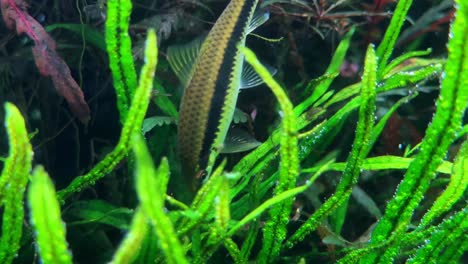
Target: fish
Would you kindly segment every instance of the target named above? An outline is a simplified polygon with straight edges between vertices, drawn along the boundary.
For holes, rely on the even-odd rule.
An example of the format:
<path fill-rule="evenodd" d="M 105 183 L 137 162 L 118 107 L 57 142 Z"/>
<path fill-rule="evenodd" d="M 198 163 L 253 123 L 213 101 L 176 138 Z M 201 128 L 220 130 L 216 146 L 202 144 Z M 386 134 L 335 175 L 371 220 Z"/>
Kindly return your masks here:
<path fill-rule="evenodd" d="M 250 65 L 244 62 L 242 51 L 247 35 L 269 18 L 269 13 L 264 10 L 255 12 L 259 0 L 231 0 L 207 35 L 196 39 L 189 44 L 173 46 L 167 49 L 168 62 L 185 87 L 180 104 L 178 126 L 178 150 L 184 176 L 193 179 L 202 172 L 209 175 L 217 156 L 223 149 L 224 144 L 235 110 L 239 89 L 257 86 L 263 82 Z M 241 140 L 237 139 L 236 142 L 248 142 L 250 148 L 260 145 L 253 140 Z M 244 151 L 249 148 L 242 147 L 236 148 L 230 147 L 231 150 Z M 271 66 L 270 72 L 276 72 Z"/>

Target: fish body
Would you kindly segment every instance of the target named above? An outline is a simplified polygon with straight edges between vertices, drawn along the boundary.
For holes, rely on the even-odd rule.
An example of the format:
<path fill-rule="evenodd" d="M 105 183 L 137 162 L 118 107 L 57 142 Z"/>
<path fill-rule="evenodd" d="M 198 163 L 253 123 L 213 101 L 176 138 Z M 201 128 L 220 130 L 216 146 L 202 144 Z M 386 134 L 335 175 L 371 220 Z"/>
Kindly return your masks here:
<path fill-rule="evenodd" d="M 244 46 L 249 24 L 252 19 L 258 0 L 231 0 L 218 19 L 202 44 L 182 97 L 179 113 L 178 136 L 179 152 L 185 177 L 193 177 L 202 170 L 210 171 L 216 157 L 223 145 L 234 112 L 240 85 L 243 60 L 241 49 Z"/>

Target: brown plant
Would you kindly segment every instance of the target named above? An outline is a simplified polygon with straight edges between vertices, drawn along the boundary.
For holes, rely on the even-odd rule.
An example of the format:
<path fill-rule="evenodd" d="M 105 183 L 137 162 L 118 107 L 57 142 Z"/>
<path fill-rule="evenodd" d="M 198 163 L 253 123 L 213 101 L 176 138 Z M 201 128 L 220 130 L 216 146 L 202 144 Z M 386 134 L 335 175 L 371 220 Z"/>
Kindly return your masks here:
<path fill-rule="evenodd" d="M 71 75 L 70 70 L 66 63 L 56 52 L 56 43 L 38 22 L 27 13 L 28 4 L 23 0 L 0 0 L 0 7 L 5 24 L 10 30 L 15 30 L 17 35 L 26 34 L 35 44 L 32 48 L 32 52 L 34 57 L 35 63 L 42 76 L 50 76 L 56 89 L 58 94 L 66 99 L 73 113 L 82 123 L 87 124 L 90 118 L 90 110 L 84 98 L 83 92 Z"/>

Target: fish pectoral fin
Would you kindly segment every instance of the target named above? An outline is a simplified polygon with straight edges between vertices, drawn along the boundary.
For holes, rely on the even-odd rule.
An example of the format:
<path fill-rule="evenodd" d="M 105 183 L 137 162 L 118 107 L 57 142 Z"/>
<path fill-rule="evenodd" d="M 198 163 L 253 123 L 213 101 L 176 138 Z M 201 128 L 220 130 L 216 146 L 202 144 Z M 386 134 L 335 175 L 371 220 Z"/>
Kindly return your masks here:
<path fill-rule="evenodd" d="M 261 143 L 248 133 L 246 131 L 239 128 L 231 128 L 228 132 L 224 142 L 223 148 L 221 149 L 220 153 L 225 153 L 223 154 L 242 152 L 247 151 L 258 147 Z"/>
<path fill-rule="evenodd" d="M 242 89 L 251 88 L 259 85 L 263 83 L 263 81 L 259 75 L 256 72 L 251 65 L 244 61 L 244 62 L 241 75 L 240 85 L 240 89 Z M 267 69 L 272 76 L 276 74 L 277 73 L 277 69 L 270 65 L 263 63 L 262 63 Z"/>
<path fill-rule="evenodd" d="M 198 56 L 202 45 L 206 37 L 206 33 L 201 36 L 196 38 L 190 42 L 185 44 L 179 45 L 173 45 L 167 48 L 167 58 L 170 66 L 181 82 L 185 86 L 188 82 L 191 76 L 191 73 L 193 69 Z"/>
<path fill-rule="evenodd" d="M 148 132 L 152 130 L 154 127 L 159 126 L 169 125 L 170 124 L 177 123 L 177 122 L 174 118 L 167 116 L 154 116 L 143 119 L 142 128 L 141 130 L 144 136 L 147 132 Z"/>
<path fill-rule="evenodd" d="M 247 29 L 247 34 L 249 34 L 257 28 L 263 24 L 269 19 L 270 15 L 269 11 L 266 9 L 260 9 L 256 10 L 249 25 Z"/>
<path fill-rule="evenodd" d="M 233 116 L 232 123 L 237 124 L 242 123 L 246 123 L 250 118 L 250 116 L 248 114 L 237 108 L 235 108 Z"/>

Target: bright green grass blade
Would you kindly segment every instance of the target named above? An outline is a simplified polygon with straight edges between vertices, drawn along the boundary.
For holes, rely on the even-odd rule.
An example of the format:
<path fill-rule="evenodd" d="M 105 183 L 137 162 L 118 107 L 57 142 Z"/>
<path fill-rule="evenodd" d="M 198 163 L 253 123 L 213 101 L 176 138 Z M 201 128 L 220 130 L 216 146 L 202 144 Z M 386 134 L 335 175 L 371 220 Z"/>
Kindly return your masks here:
<path fill-rule="evenodd" d="M 102 224 L 111 226 L 121 230 L 129 230 L 131 219 L 134 214 L 134 210 L 128 208 L 116 206 L 102 200 L 82 200 L 74 202 L 69 206 L 67 206 L 66 215 L 76 220 L 72 222 L 67 222 L 67 226 L 73 226 L 91 224 Z"/>
<path fill-rule="evenodd" d="M 374 127 L 372 133 L 370 141 L 367 147 L 369 152 L 371 150 L 385 126 L 387 122 L 390 117 L 402 104 L 417 96 L 417 92 L 415 92 L 406 97 L 404 97 L 397 101 L 385 114 Z M 336 210 L 334 214 L 331 215 L 331 223 L 334 233 L 339 234 L 341 233 L 342 226 L 343 226 L 347 210 L 347 203 L 345 203 Z M 364 165 L 365 161 L 362 165 L 361 169 L 364 169 Z M 356 188 L 353 188 L 353 194 L 356 190 Z"/>
<path fill-rule="evenodd" d="M 17 252 L 20 247 L 20 239 L 21 239 L 24 216 L 23 197 L 31 168 L 31 164 L 33 153 L 29 140 L 23 117 L 17 108 L 12 103 L 5 103 L 5 124 L 8 137 L 9 149 L 9 154 L 5 162 L 0 178 L 0 191 L 1 205 L 3 205 L 2 230 L 0 240 L 0 263 L 11 263 Z"/>
<path fill-rule="evenodd" d="M 0 176 L 0 204 L 3 204 L 5 197 L 8 193 L 9 188 L 6 186 L 11 184 L 11 182 L 15 183 L 15 188 L 21 188 L 21 186 L 26 184 L 27 178 L 30 170 L 33 153 L 30 145 L 28 136 L 23 117 L 15 105 L 8 102 L 4 105 L 6 114 L 5 119 L 5 125 L 8 137 L 9 153 L 5 161 L 2 172 Z M 16 185 L 17 183 L 21 185 Z"/>
<path fill-rule="evenodd" d="M 243 51 L 246 60 L 255 70 L 269 87 L 275 95 L 281 107 L 283 113 L 280 144 L 280 156 L 281 160 L 280 164 L 278 184 L 273 193 L 278 194 L 288 190 L 294 188 L 296 183 L 296 178 L 299 174 L 298 143 L 296 120 L 292 105 L 283 89 L 279 85 L 264 66 L 260 64 L 254 53 L 245 47 Z M 293 199 L 287 199 L 272 207 L 269 214 L 270 218 L 266 223 L 264 229 L 264 236 L 262 248 L 259 254 L 259 263 L 267 263 L 273 261 L 279 254 L 280 247 L 286 235 L 286 226 L 289 220 Z"/>
<path fill-rule="evenodd" d="M 435 218 L 440 216 L 451 209 L 454 204 L 463 196 L 468 185 L 468 141 L 465 141 L 461 146 L 457 155 L 454 162 L 450 182 L 445 190 L 436 200 L 433 205 L 425 215 L 422 219 L 418 228 L 424 228 L 430 224 Z"/>
<path fill-rule="evenodd" d="M 137 257 L 144 239 L 148 233 L 148 229 L 147 218 L 142 209 L 138 208 L 135 212 L 134 217 L 132 221 L 130 229 L 126 235 L 125 239 L 121 243 L 119 247 L 113 257 L 111 264 L 122 264 L 131 263 Z"/>
<path fill-rule="evenodd" d="M 166 91 L 160 80 L 156 77 L 154 81 L 154 89 L 155 95 L 153 98 L 154 103 L 166 114 L 173 118 L 177 123 L 178 117 L 178 113 L 177 109 L 178 109 L 175 105 L 170 99 L 171 98 Z"/>
<path fill-rule="evenodd" d="M 106 51 L 106 45 L 104 37 L 101 32 L 94 28 L 86 24 L 76 24 L 56 23 L 58 24 L 53 24 L 46 27 L 47 32 L 48 31 L 52 31 L 56 29 L 62 29 L 62 28 L 73 32 L 81 36 L 83 30 L 83 35 L 86 41 L 93 45 L 94 46 L 104 51 Z"/>
<path fill-rule="evenodd" d="M 457 12 L 451 28 L 451 37 L 448 44 L 449 54 L 445 69 L 444 77 L 441 83 L 441 92 L 436 104 L 437 108 L 433 119 L 426 132 L 426 136 L 421 144 L 421 151 L 410 165 L 404 178 L 397 190 L 394 198 L 388 204 L 384 215 L 374 230 L 371 240 L 371 245 L 379 244 L 394 234 L 400 234 L 406 231 L 414 211 L 418 206 L 435 175 L 437 169 L 444 157 L 457 132 L 461 129 L 461 118 L 467 106 L 468 94 L 466 88 L 468 84 L 468 4 L 464 1 L 459 1 Z M 379 261 L 379 254 L 374 252 L 362 259 L 368 263 L 375 263 Z M 399 250 L 392 250 L 396 255 Z"/>
<path fill-rule="evenodd" d="M 145 63 L 141 70 L 138 87 L 133 98 L 127 117 L 125 121 L 119 141 L 115 149 L 111 152 L 85 175 L 76 177 L 66 188 L 58 192 L 59 198 L 63 200 L 73 193 L 80 191 L 84 188 L 92 185 L 99 179 L 110 173 L 129 152 L 131 135 L 141 132 L 142 125 L 149 103 L 151 97 L 152 85 L 157 63 L 157 57 L 158 53 L 156 37 L 154 30 L 149 30 L 147 38 L 145 52 Z"/>
<path fill-rule="evenodd" d="M 424 63 L 424 65 L 414 64 L 410 68 L 403 71 L 399 71 L 386 77 L 385 79 L 381 80 L 377 90 L 378 93 L 389 91 L 400 88 L 406 88 L 416 84 L 422 81 L 435 78 L 439 76 L 443 69 L 443 65 L 440 60 L 434 61 L 431 60 L 430 62 Z M 354 96 L 358 94 L 360 89 L 360 83 L 357 83 L 342 89 L 331 98 L 331 99 L 323 106 L 327 108 L 332 105 L 341 102 Z"/>
<path fill-rule="evenodd" d="M 132 9 L 132 1 L 128 0 L 109 0 L 107 3 L 107 10 L 105 36 L 107 51 L 109 58 L 109 63 L 113 79 L 113 83 L 117 98 L 117 105 L 120 115 L 121 122 L 124 124 L 126 120 L 130 105 L 137 86 L 137 77 L 133 59 L 131 39 L 128 33 L 129 22 Z"/>
<path fill-rule="evenodd" d="M 413 1 L 411 0 L 399 0 L 389 25 L 381 42 L 377 49 L 376 54 L 379 59 L 378 72 L 377 76 L 379 81 L 381 79 L 386 68 L 388 60 L 392 54 L 395 44 L 401 30 L 401 28 L 407 17 L 408 11 Z"/>
<path fill-rule="evenodd" d="M 244 226 L 251 221 L 255 220 L 257 218 L 265 211 L 272 206 L 297 195 L 307 190 L 321 174 L 327 170 L 333 160 L 331 160 L 320 167 L 309 179 L 304 185 L 287 190 L 281 193 L 276 195 L 269 199 L 265 201 L 260 205 L 231 227 L 228 233 L 228 236 L 232 236 L 237 232 Z"/>
<path fill-rule="evenodd" d="M 288 200 L 305 191 L 313 184 L 316 178 L 318 178 L 331 162 L 327 162 L 315 174 L 314 173 L 306 184 L 286 191 L 276 195 L 264 202 L 235 224 L 231 227 L 224 237 L 219 238 L 218 241 L 213 242 L 214 246 L 206 253 L 204 258 L 199 258 L 198 262 L 203 264 L 203 260 L 207 260 L 209 255 L 211 256 L 219 243 L 224 242 L 225 247 L 229 251 L 231 255 L 236 261 L 236 263 L 242 263 L 247 262 L 246 253 L 239 251 L 237 245 L 232 241 L 227 238 L 234 236 L 243 227 L 251 221 L 253 221 L 258 218 L 261 214 L 276 204 L 280 204 L 286 200 Z M 252 244 L 255 241 L 251 241 Z"/>
<path fill-rule="evenodd" d="M 237 245 L 232 239 L 228 238 L 224 240 L 224 245 L 227 250 L 233 259 L 234 261 L 234 263 L 242 263 L 241 254 L 239 249 Z"/>
<path fill-rule="evenodd" d="M 209 234 L 208 243 L 214 244 L 218 244 L 220 240 L 223 241 L 225 247 L 235 262 L 235 263 L 239 263 L 241 259 L 240 251 L 236 243 L 226 235 L 227 230 L 230 219 L 231 221 L 230 212 L 230 191 L 228 177 L 222 177 L 222 182 L 218 192 L 218 196 L 214 199 L 215 207 L 215 222 L 211 225 Z"/>
<path fill-rule="evenodd" d="M 41 165 L 34 169 L 30 187 L 28 193 L 28 201 L 31 213 L 31 220 L 36 238 L 40 258 L 43 263 L 52 263 L 61 264 L 72 263 L 71 253 L 68 249 L 65 233 L 65 226 L 61 219 L 60 207 L 56 197 L 55 189 L 51 180 Z"/>
<path fill-rule="evenodd" d="M 384 76 L 391 72 L 393 70 L 399 65 L 406 61 L 406 60 L 411 59 L 415 57 L 425 56 L 430 54 L 433 51 L 430 49 L 426 49 L 428 50 L 420 51 L 415 51 L 407 52 L 401 55 L 393 60 L 388 64 L 382 74 Z"/>
<path fill-rule="evenodd" d="M 144 141 L 141 136 L 136 134 L 133 145 L 133 149 L 135 154 L 136 164 L 136 183 L 137 193 L 141 204 L 141 208 L 148 217 L 153 225 L 156 234 L 159 240 L 159 245 L 166 258 L 167 263 L 189 263 L 185 257 L 185 252 L 178 238 L 175 230 L 170 219 L 166 214 L 164 206 L 165 196 L 165 192 L 160 192 L 166 189 L 169 177 L 169 166 L 167 160 L 163 159 L 157 171 L 153 166 L 153 162 Z"/>
<path fill-rule="evenodd" d="M 223 174 L 224 167 L 226 163 L 224 160 L 214 171 L 207 181 L 198 191 L 193 200 L 189 210 L 193 213 L 192 217 L 188 218 L 184 218 L 182 222 L 181 222 L 177 231 L 179 235 L 184 235 L 204 221 L 206 221 L 209 215 L 212 211 L 214 207 L 214 203 L 218 196 L 225 180 L 225 176 Z"/>
<path fill-rule="evenodd" d="M 448 249 L 453 252 L 453 249 L 462 248 L 464 247 L 458 243 L 464 241 L 468 232 L 468 209 L 466 206 L 464 209 L 453 216 L 442 224 L 441 224 L 440 228 L 435 231 L 422 247 L 419 248 L 414 257 L 410 259 L 407 263 L 411 264 L 422 263 L 448 263 L 447 261 L 439 262 L 438 260 L 443 251 Z"/>
<path fill-rule="evenodd" d="M 326 92 L 335 78 L 339 75 L 340 67 L 343 62 L 351 41 L 351 38 L 354 33 L 355 29 L 353 26 L 344 37 L 339 44 L 323 77 L 325 77 L 314 89 L 312 95 L 298 105 L 294 110 L 297 115 L 301 114 L 307 109 L 319 98 Z"/>
<path fill-rule="evenodd" d="M 371 139 L 371 144 L 369 144 L 369 148 L 372 148 L 380 135 L 385 127 L 389 119 L 402 104 L 407 103 L 418 95 L 418 93 L 416 92 L 400 99 L 395 103 L 393 104 L 391 108 L 387 110 L 387 111 L 381 118 L 378 123 L 374 127 Z"/>
<path fill-rule="evenodd" d="M 227 229 L 230 219 L 231 221 L 230 210 L 230 192 L 229 183 L 227 177 L 223 177 L 223 181 L 218 196 L 215 201 L 215 224 L 220 233 L 224 233 Z"/>
<path fill-rule="evenodd" d="M 265 169 L 270 167 L 263 165 L 270 163 L 275 159 L 276 153 L 275 147 L 279 145 L 280 137 L 280 129 L 276 129 L 266 141 L 256 149 L 247 155 L 234 167 L 234 171 L 238 172 L 242 175 L 239 182 L 232 187 L 232 196 L 235 197 L 244 189 L 254 175 L 263 174 Z M 316 125 L 313 129 L 301 134 L 301 146 L 299 154 L 300 161 L 305 158 L 313 151 L 315 146 L 346 118 L 355 109 L 359 107 L 361 98 L 358 96 L 349 101 L 342 107 L 331 117 L 320 124 Z M 438 61 L 423 67 L 418 66 L 409 70 L 403 74 L 398 73 L 391 76 L 382 83 L 376 92 L 382 92 L 404 87 L 429 79 L 438 75 L 442 70 L 442 64 Z M 342 90 L 330 99 L 324 106 L 327 108 L 332 104 L 338 103 L 359 93 L 361 83 L 358 83 Z M 317 109 L 316 114 L 312 116 L 308 113 L 306 113 L 297 118 L 297 128 L 302 129 L 314 121 L 326 112 L 324 109 Z"/>
<path fill-rule="evenodd" d="M 162 263 L 164 260 L 164 256 L 159 248 L 159 244 L 158 237 L 154 233 L 154 229 L 149 221 L 146 221 L 146 227 L 147 232 L 140 246 L 138 251 L 138 255 L 134 262 L 135 263 Z M 162 261 L 157 262 L 158 259 Z M 144 216 L 148 219 L 146 215 Z"/>
<path fill-rule="evenodd" d="M 387 170 L 391 169 L 400 170 L 407 169 L 411 163 L 415 158 L 407 158 L 398 156 L 384 155 L 385 156 L 372 157 L 368 158 L 363 161 L 362 168 L 364 170 Z M 437 169 L 437 172 L 446 174 L 450 174 L 452 170 L 452 163 L 447 161 L 443 161 Z M 346 164 L 345 162 L 338 162 L 330 165 L 329 168 L 330 171 L 344 171 Z M 301 171 L 304 173 L 312 173 L 318 170 L 318 167 L 314 167 L 310 168 L 305 168 Z"/>
<path fill-rule="evenodd" d="M 347 160 L 343 175 L 340 182 L 337 187 L 336 192 L 329 198 L 325 202 L 287 241 L 286 246 L 291 247 L 298 242 L 304 239 L 304 237 L 317 228 L 321 223 L 324 218 L 332 213 L 340 206 L 346 202 L 351 194 L 353 186 L 357 183 L 358 177 L 360 173 L 361 166 L 370 149 L 368 147 L 371 138 L 374 121 L 376 93 L 376 74 L 377 60 L 373 46 L 369 46 L 366 54 L 361 93 L 362 101 L 359 111 L 359 119 L 351 152 Z"/>
<path fill-rule="evenodd" d="M 459 264 L 461 260 L 462 261 L 463 261 L 462 257 L 468 250 L 468 236 L 464 235 L 458 238 L 459 239 L 452 240 L 450 244 L 448 244 L 444 251 L 439 255 L 436 261 L 436 263 Z M 465 227 L 465 235 L 468 231 Z"/>

